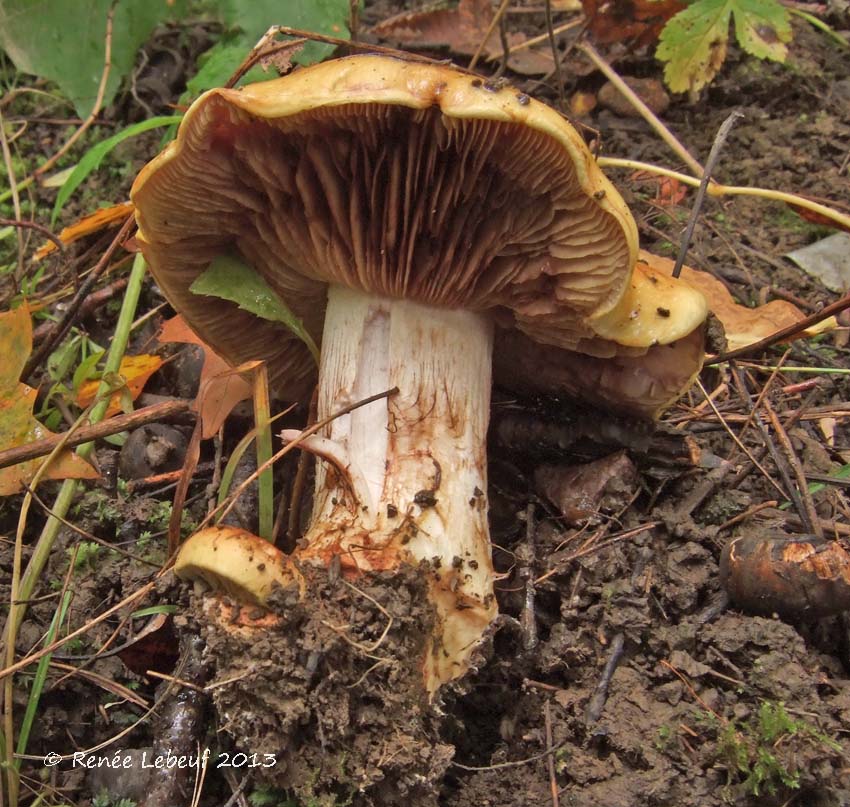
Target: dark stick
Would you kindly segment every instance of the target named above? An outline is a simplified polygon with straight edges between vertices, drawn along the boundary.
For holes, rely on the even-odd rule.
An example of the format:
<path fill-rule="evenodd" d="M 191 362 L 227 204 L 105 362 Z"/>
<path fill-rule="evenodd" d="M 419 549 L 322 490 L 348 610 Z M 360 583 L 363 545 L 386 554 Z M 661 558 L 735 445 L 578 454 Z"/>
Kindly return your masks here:
<path fill-rule="evenodd" d="M 195 757 L 198 763 L 214 766 L 214 760 L 206 759 L 201 763 L 207 751 L 199 746 L 203 732 L 208 695 L 201 690 L 208 677 L 208 672 L 202 661 L 202 643 L 198 638 L 185 634 L 182 639 L 183 660 L 174 675 L 198 687 L 181 687 L 177 681 L 169 681 L 159 710 L 160 718 L 153 748 L 153 757 L 171 755 L 178 757 Z M 188 804 L 191 799 L 196 768 L 187 766 L 158 768 L 152 771 L 148 794 L 142 803 L 142 807 L 168 807 L 179 804 Z"/>
<path fill-rule="evenodd" d="M 759 341 L 725 353 L 720 354 L 706 360 L 705 365 L 712 365 L 760 352 L 766 348 L 795 336 L 810 327 L 850 307 L 850 293 L 817 312 Z"/>
<path fill-rule="evenodd" d="M 723 146 L 733 125 L 745 115 L 738 111 L 733 111 L 721 125 L 716 136 L 708 157 L 700 185 L 691 211 L 686 229 L 683 235 L 678 256 L 672 275 L 675 279 L 679 277 L 688 251 L 699 214 L 702 208 L 711 176 Z"/>
<path fill-rule="evenodd" d="M 92 425 L 80 427 L 66 439 L 65 446 L 69 448 L 143 425 L 190 412 L 193 402 L 186 400 L 174 400 L 141 409 L 128 414 L 119 415 Z M 53 436 L 16 447 L 0 451 L 0 469 L 49 454 L 66 435 L 58 434 Z"/>
<path fill-rule="evenodd" d="M 624 633 L 617 633 L 612 640 L 608 658 L 599 681 L 585 711 L 586 724 L 593 724 L 599 719 L 606 703 L 610 682 L 624 653 Z"/>
<path fill-rule="evenodd" d="M 524 602 L 520 618 L 520 624 L 522 628 L 522 642 L 524 650 L 532 650 L 538 643 L 535 609 L 535 579 L 534 566 L 536 554 L 534 541 L 536 530 L 535 508 L 533 503 L 528 503 L 526 510 L 526 541 L 522 553 L 518 552 L 518 560 L 520 564 L 518 570 L 518 578 L 523 582 L 525 590 Z"/>
<path fill-rule="evenodd" d="M 128 284 L 128 277 L 122 277 L 91 293 L 82 303 L 79 310 L 78 318 L 83 318 L 125 289 Z M 33 330 L 33 343 L 39 343 L 50 336 L 55 326 L 54 322 L 46 322 Z"/>
<path fill-rule="evenodd" d="M 30 357 L 21 374 L 21 380 L 26 380 L 64 337 L 76 318 L 80 307 L 87 296 L 107 267 L 111 258 L 135 224 L 134 216 L 130 215 L 121 227 L 104 254 L 80 286 L 62 318 L 57 322 L 53 331 Z"/>
<path fill-rule="evenodd" d="M 557 49 L 552 19 L 551 0 L 545 0 L 545 19 L 549 42 L 552 53 L 558 90 L 560 108 L 561 112 L 566 112 L 566 106 L 563 79 L 560 62 L 560 56 Z"/>
<path fill-rule="evenodd" d="M 556 774 L 554 755 L 549 754 L 547 758 L 547 766 L 553 807 L 559 807 L 559 797 Z M 547 700 L 544 705 L 545 732 L 546 738 L 546 746 L 547 750 L 552 749 L 553 743 L 553 738 L 550 702 Z"/>
<path fill-rule="evenodd" d="M 15 219 L 0 218 L 0 226 L 10 226 L 18 228 L 25 228 L 34 230 L 55 244 L 60 252 L 64 252 L 65 246 L 61 239 L 46 227 L 31 221 L 23 221 Z"/>

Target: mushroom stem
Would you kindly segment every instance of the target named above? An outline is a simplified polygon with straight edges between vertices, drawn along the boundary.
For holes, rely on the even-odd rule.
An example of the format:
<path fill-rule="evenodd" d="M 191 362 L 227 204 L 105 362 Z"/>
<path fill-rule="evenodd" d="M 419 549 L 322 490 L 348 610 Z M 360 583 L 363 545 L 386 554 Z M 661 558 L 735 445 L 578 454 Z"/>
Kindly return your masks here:
<path fill-rule="evenodd" d="M 336 286 L 330 288 L 323 340 L 318 403 L 319 419 L 348 401 L 360 400 L 378 391 L 396 385 L 400 393 L 358 409 L 333 421 L 323 436 L 357 464 L 374 506 L 351 507 L 351 488 L 331 464 L 318 463 L 313 518 L 299 560 L 317 560 L 326 565 L 338 555 L 343 570 L 351 576 L 370 570 L 389 570 L 427 560 L 432 565 L 431 594 L 437 621 L 425 662 L 425 682 L 429 692 L 467 670 L 470 655 L 496 613 L 486 502 L 486 445 L 491 379 L 492 327 L 488 316 L 463 311 L 440 309 L 405 300 L 382 298 Z"/>

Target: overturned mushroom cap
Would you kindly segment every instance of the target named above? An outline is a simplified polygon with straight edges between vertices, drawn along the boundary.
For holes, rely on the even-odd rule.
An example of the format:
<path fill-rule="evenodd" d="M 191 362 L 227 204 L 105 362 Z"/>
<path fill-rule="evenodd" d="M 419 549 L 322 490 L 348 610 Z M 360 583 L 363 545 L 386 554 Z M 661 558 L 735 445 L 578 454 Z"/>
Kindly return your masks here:
<path fill-rule="evenodd" d="M 208 91 L 187 111 L 176 140 L 141 172 L 133 188 L 141 247 L 162 290 L 198 333 L 232 362 L 263 358 L 292 391 L 312 372 L 306 350 L 281 324 L 258 320 L 225 300 L 194 295 L 188 288 L 218 254 L 239 252 L 299 315 L 315 340 L 320 337 L 327 284 L 337 284 L 392 298 L 405 297 L 427 305 L 497 312 L 500 319 L 540 342 L 576 350 L 600 336 L 627 344 L 647 348 L 656 338 L 629 319 L 636 298 L 652 288 L 630 288 L 629 277 L 637 257 L 636 227 L 623 201 L 599 169 L 578 133 L 558 113 L 511 88 L 494 86 L 450 67 L 376 56 L 354 56 L 302 69 L 286 77 L 235 90 Z"/>
<path fill-rule="evenodd" d="M 630 280 L 629 288 L 617 306 L 594 323 L 600 336 L 582 339 L 575 351 L 536 344 L 515 329 L 497 331 L 493 370 L 495 383 L 518 392 L 558 393 L 568 395 L 587 403 L 601 404 L 610 410 L 639 417 L 656 418 L 691 386 L 704 361 L 705 322 L 708 311 L 706 299 L 684 280 L 672 278 L 667 264 L 655 265 L 655 257 L 643 251 Z"/>
<path fill-rule="evenodd" d="M 264 604 L 276 588 L 296 585 L 303 590 L 303 579 L 290 558 L 267 541 L 242 529 L 228 526 L 219 526 L 201 530 L 187 539 L 181 547 L 174 565 L 175 572 L 182 580 L 201 581 L 215 591 L 226 593 L 242 603 Z"/>

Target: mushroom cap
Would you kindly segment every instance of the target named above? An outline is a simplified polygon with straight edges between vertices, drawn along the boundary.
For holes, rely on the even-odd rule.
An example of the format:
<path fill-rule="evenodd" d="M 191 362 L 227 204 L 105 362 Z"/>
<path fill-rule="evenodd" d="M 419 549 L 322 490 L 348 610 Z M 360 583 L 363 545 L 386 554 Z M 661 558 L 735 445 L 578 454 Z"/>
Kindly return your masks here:
<path fill-rule="evenodd" d="M 705 297 L 685 280 L 671 277 L 672 263 L 642 250 L 626 292 L 614 308 L 594 320 L 596 335 L 582 339 L 575 349 L 536 345 L 517 331 L 497 331 L 493 370 L 495 383 L 518 392 L 560 393 L 628 415 L 656 419 L 689 388 L 702 368 L 705 351 L 705 328 L 708 306 Z"/>
<path fill-rule="evenodd" d="M 162 291 L 205 341 L 234 363 L 260 358 L 293 389 L 302 388 L 313 371 L 306 349 L 283 325 L 258 319 L 225 300 L 195 295 L 188 288 L 217 255 L 239 252 L 302 320 L 315 340 L 320 337 L 327 284 L 337 283 L 386 297 L 405 297 L 432 305 L 494 312 L 537 341 L 575 349 L 600 329 L 610 339 L 629 280 L 637 255 L 637 230 L 628 209 L 572 126 L 555 111 L 510 87 L 495 86 L 448 66 L 381 56 L 352 56 L 301 69 L 285 77 L 237 89 L 215 89 L 200 97 L 187 112 L 174 141 L 138 175 L 132 191 L 141 248 Z M 650 345 L 652 336 L 632 327 L 628 343 Z"/>
<path fill-rule="evenodd" d="M 303 590 L 303 579 L 290 558 L 267 541 L 242 529 L 228 526 L 217 526 L 200 530 L 182 543 L 174 565 L 174 572 L 183 580 L 202 581 L 216 592 L 223 592 L 243 603 L 264 604 L 277 586 L 286 587 L 295 583 Z"/>

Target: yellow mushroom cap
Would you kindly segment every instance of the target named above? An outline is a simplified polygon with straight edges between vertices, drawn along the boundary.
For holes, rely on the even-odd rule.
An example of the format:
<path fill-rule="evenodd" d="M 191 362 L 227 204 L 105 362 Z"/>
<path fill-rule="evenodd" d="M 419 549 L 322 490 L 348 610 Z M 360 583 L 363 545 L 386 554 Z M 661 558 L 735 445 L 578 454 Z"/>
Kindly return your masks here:
<path fill-rule="evenodd" d="M 242 529 L 228 526 L 218 526 L 200 530 L 184 542 L 175 561 L 174 572 L 182 579 L 192 581 L 201 580 L 215 591 L 225 593 L 243 603 L 264 604 L 277 586 L 286 587 L 296 583 L 303 590 L 303 580 L 290 558 L 267 541 Z"/>
<path fill-rule="evenodd" d="M 197 99 L 185 116 L 175 141 L 139 174 L 132 191 L 139 228 L 138 241 L 162 290 L 204 340 L 234 363 L 256 358 L 268 360 L 273 374 L 302 389 L 311 371 L 305 348 L 280 324 L 259 320 L 226 301 L 192 294 L 188 288 L 218 254 L 239 252 L 300 317 L 315 340 L 320 337 L 327 284 L 338 284 L 389 297 L 404 297 L 435 306 L 497 312 L 537 341 L 571 348 L 592 337 L 599 318 L 619 305 L 637 257 L 637 230 L 628 209 L 572 126 L 557 112 L 510 87 L 494 86 L 449 66 L 378 56 L 353 56 L 301 69 L 286 77 L 237 89 L 215 89 Z"/>

